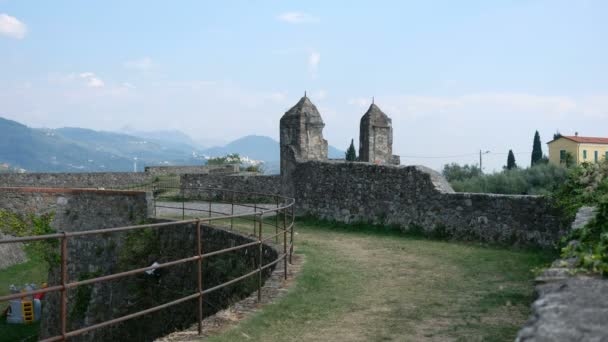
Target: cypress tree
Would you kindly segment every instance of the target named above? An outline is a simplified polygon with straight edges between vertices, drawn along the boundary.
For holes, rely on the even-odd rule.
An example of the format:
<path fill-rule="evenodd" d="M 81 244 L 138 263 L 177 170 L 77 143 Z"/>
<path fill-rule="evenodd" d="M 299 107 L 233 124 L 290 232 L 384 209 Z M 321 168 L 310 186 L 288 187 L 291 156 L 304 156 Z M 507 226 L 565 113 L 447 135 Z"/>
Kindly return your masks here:
<path fill-rule="evenodd" d="M 517 167 L 514 154 L 512 150 L 509 150 L 507 161 L 506 169 L 509 170 L 511 170 Z"/>
<path fill-rule="evenodd" d="M 539 132 L 537 131 L 536 131 L 534 136 L 533 147 L 531 157 L 531 166 L 533 166 L 541 162 L 543 157 L 541 144 Z"/>
<path fill-rule="evenodd" d="M 354 139 L 351 139 L 351 143 L 345 154 L 345 157 L 346 161 L 355 161 L 357 160 L 356 151 L 354 145 Z"/>

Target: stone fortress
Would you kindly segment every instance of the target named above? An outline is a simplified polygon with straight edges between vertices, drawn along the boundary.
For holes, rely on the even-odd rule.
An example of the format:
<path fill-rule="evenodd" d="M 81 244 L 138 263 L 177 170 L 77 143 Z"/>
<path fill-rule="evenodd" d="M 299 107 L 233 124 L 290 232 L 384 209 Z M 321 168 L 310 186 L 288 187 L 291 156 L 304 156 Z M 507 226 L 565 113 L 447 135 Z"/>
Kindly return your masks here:
<path fill-rule="evenodd" d="M 449 184 L 439 173 L 422 166 L 401 166 L 397 157 L 392 154 L 393 129 L 391 120 L 374 102 L 360 120 L 360 161 L 328 160 L 328 144 L 323 135 L 324 123 L 318 108 L 305 96 L 280 119 L 280 141 L 281 175 L 244 175 L 229 167 L 218 170 L 200 167 L 149 167 L 146 172 L 122 173 L 63 173 L 0 174 L 0 196 L 0 208 L 15 208 L 16 203 L 32 209 L 53 191 L 37 189 L 16 190 L 8 187 L 46 187 L 123 188 L 127 186 L 153 182 L 156 177 L 169 174 L 179 175 L 180 193 L 186 197 L 199 195 L 200 188 L 218 188 L 251 192 L 284 194 L 295 198 L 297 215 L 350 223 L 360 222 L 398 227 L 404 231 L 414 231 L 436 237 L 484 242 L 509 246 L 526 246 L 549 248 L 556 246 L 569 228 L 562 225 L 548 198 L 540 196 L 469 193 L 455 193 Z M 520 333 L 519 341 L 552 335 L 546 328 L 556 324 L 569 325 L 554 317 L 550 305 L 559 305 L 564 296 L 554 296 L 552 292 L 561 291 L 560 284 L 579 280 L 568 280 L 559 269 L 556 282 L 541 288 L 541 297 L 533 307 L 534 317 Z M 102 207 L 114 208 L 125 200 L 126 206 L 117 209 L 117 213 L 129 208 L 121 217 L 131 222 L 146 214 L 146 196 L 130 194 L 125 199 L 108 201 L 116 192 L 102 194 L 61 191 L 61 197 L 92 196 L 88 208 L 99 212 L 93 221 L 103 218 Z M 74 215 L 78 208 L 62 209 L 58 219 L 77 221 L 86 218 Z M 576 283 L 588 293 L 597 293 L 598 283 L 594 281 L 584 286 Z M 61 203 L 57 198 L 51 196 L 50 203 Z M 176 242 L 184 237 L 167 239 Z M 216 243 L 225 243 L 222 236 Z M 575 293 L 574 298 L 582 298 L 581 294 Z"/>
<path fill-rule="evenodd" d="M 280 143 L 281 175 L 262 175 L 242 174 L 229 167 L 216 170 L 203 167 L 180 166 L 174 167 L 148 167 L 145 172 L 0 174 L 0 187 L 22 186 L 120 188 L 153 182 L 157 176 L 177 173 L 182 194 L 196 197 L 197 188 L 219 188 L 251 192 L 283 194 L 296 198 L 296 214 L 349 223 L 360 222 L 397 226 L 404 231 L 416 230 L 429 235 L 503 244 L 553 247 L 565 232 L 551 206 L 548 199 L 540 196 L 467 193 L 455 193 L 441 174 L 423 166 L 398 166 L 398 157 L 392 155 L 393 132 L 391 119 L 373 102 L 361 119 L 360 134 L 360 161 L 328 160 L 328 142 L 323 136 L 325 124 L 317 108 L 305 95 L 280 118 Z"/>

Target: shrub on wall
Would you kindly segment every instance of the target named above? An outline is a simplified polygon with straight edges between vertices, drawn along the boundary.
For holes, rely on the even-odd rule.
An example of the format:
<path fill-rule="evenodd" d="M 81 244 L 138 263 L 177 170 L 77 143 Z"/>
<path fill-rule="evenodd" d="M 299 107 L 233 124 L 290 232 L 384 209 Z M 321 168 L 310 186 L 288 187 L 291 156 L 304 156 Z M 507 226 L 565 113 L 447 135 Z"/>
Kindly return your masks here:
<path fill-rule="evenodd" d="M 596 217 L 584 227 L 573 231 L 563 239 L 562 258 L 574 258 L 576 266 L 595 272 L 608 275 L 608 160 L 600 163 L 586 163 L 573 169 L 564 183 L 553 195 L 556 204 L 563 213 L 565 222 L 571 222 L 579 208 L 583 206 L 594 206 L 597 210 Z"/>

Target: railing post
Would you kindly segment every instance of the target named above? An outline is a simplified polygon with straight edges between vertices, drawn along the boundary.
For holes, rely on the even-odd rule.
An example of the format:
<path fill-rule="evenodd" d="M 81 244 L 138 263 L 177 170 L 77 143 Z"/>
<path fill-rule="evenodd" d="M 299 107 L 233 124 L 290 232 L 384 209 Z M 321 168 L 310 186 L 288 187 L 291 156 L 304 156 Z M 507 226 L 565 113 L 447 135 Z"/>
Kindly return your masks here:
<path fill-rule="evenodd" d="M 210 199 L 208 202 L 208 216 L 210 219 L 211 215 L 212 207 L 212 203 Z"/>
<path fill-rule="evenodd" d="M 278 237 L 279 231 L 279 199 L 280 198 L 276 197 L 276 201 L 275 220 L 275 242 L 278 246 L 279 240 L 279 235 Z"/>
<path fill-rule="evenodd" d="M 232 217 L 234 214 L 234 204 L 235 194 L 236 193 L 232 192 L 231 201 L 231 212 L 230 225 L 231 231 L 233 228 L 233 222 L 234 218 Z"/>
<path fill-rule="evenodd" d="M 263 245 L 262 241 L 263 235 L 262 231 L 263 229 L 263 213 L 260 213 L 259 233 L 259 237 L 258 264 L 258 303 L 262 302 L 261 301 L 262 278 L 262 272 L 263 252 Z"/>
<path fill-rule="evenodd" d="M 290 231 L 291 235 L 290 248 L 289 263 L 292 264 L 293 264 L 292 257 L 293 253 L 294 239 L 295 217 L 295 210 L 294 212 L 295 202 L 291 207 L 291 227 Z"/>
<path fill-rule="evenodd" d="M 61 323 L 61 333 L 64 341 L 66 340 L 67 326 L 67 290 L 66 286 L 68 282 L 67 267 L 68 250 L 68 246 L 67 233 L 63 231 L 63 236 L 61 242 L 61 284 L 62 282 L 61 299 L 60 315 Z"/>
<path fill-rule="evenodd" d="M 182 220 L 186 219 L 185 218 L 185 199 L 182 195 Z"/>
<path fill-rule="evenodd" d="M 286 209 L 283 209 L 283 247 L 284 267 L 284 279 L 287 279 L 287 265 L 288 261 L 287 256 L 287 231 L 286 226 L 287 228 L 286 221 Z M 277 211 L 277 215 L 279 214 Z"/>
<path fill-rule="evenodd" d="M 196 227 L 197 245 L 198 260 L 197 261 L 198 286 L 199 297 L 198 298 L 198 336 L 202 335 L 203 306 L 202 283 L 202 241 L 201 226 L 200 219 L 197 219 Z"/>
<path fill-rule="evenodd" d="M 253 225 L 253 235 L 256 236 L 256 221 L 255 217 L 257 216 L 257 203 L 254 203 L 254 211 L 253 218 L 254 216 Z"/>

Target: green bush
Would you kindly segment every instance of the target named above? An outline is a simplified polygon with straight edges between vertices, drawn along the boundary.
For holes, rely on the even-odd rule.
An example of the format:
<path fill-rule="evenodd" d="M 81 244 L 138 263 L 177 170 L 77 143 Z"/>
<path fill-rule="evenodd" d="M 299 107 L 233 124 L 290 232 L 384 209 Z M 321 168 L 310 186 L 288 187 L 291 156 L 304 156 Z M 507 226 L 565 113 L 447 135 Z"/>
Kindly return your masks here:
<path fill-rule="evenodd" d="M 568 172 L 566 168 L 549 164 L 545 164 L 539 163 L 532 167 L 524 169 L 517 168 L 487 175 L 476 174 L 476 170 L 470 171 L 466 170 L 467 164 L 456 173 L 452 165 L 450 183 L 456 192 L 492 193 L 503 194 L 522 194 L 545 195 L 549 194 L 556 190 L 565 180 Z M 444 167 L 444 175 L 446 175 L 446 170 Z"/>
<path fill-rule="evenodd" d="M 553 195 L 556 204 L 563 213 L 565 224 L 569 224 L 573 220 L 578 209 L 583 206 L 593 206 L 597 208 L 597 213 L 595 218 L 585 226 L 572 232 L 563 239 L 562 258 L 575 259 L 575 266 L 604 275 L 608 274 L 608 161 L 596 164 L 586 163 L 573 169 L 564 183 Z"/>

